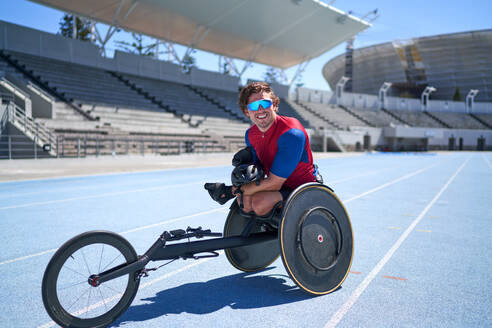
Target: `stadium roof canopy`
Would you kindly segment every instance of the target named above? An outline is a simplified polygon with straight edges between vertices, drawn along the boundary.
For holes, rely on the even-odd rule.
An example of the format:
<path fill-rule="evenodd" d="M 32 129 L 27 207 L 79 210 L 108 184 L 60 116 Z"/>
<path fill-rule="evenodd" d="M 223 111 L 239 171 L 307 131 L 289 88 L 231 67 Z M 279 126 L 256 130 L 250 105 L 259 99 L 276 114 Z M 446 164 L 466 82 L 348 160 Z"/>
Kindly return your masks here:
<path fill-rule="evenodd" d="M 251 62 L 255 62 L 284 69 L 315 58 L 370 26 L 367 22 L 345 13 L 317 0 L 159 0 L 30 0 L 38 3 L 116 27 L 154 37 L 158 39 L 187 46 L 196 49 L 204 50 L 231 58 L 236 58 Z"/>

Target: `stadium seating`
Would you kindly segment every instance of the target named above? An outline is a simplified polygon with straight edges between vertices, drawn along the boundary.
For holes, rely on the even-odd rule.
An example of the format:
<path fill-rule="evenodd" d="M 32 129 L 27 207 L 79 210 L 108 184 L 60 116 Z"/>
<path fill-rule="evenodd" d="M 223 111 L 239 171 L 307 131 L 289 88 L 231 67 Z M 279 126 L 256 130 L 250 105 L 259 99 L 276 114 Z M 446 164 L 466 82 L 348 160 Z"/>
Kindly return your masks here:
<path fill-rule="evenodd" d="M 225 118 L 232 118 L 231 116 L 216 106 L 201 99 L 201 97 L 184 85 L 161 80 L 157 80 L 135 76 L 127 75 L 123 75 L 123 78 L 130 82 L 130 84 L 145 92 L 147 92 L 150 97 L 155 97 L 155 99 L 170 107 L 173 110 L 180 114 L 188 114 L 192 116 L 215 116 Z"/>
<path fill-rule="evenodd" d="M 447 127 L 442 124 L 421 112 L 416 111 L 394 110 L 393 109 L 392 113 L 396 116 L 400 118 L 404 121 L 409 123 L 410 126 L 417 127 L 426 127 L 443 128 Z"/>
<path fill-rule="evenodd" d="M 470 116 L 466 114 L 455 113 L 447 112 L 432 112 L 432 114 L 453 128 L 476 129 L 487 129 L 487 126 L 484 125 L 477 120 Z"/>
<path fill-rule="evenodd" d="M 489 129 L 492 128 L 492 114 L 472 114 L 477 117 L 481 120 L 486 124 L 487 124 Z"/>
<path fill-rule="evenodd" d="M 229 92 L 227 91 L 201 87 L 196 87 L 197 90 L 201 92 L 205 95 L 213 99 L 225 107 L 231 112 L 236 114 L 241 117 L 244 115 L 240 109 L 238 105 L 238 93 Z"/>
<path fill-rule="evenodd" d="M 311 108 L 309 103 L 296 102 L 288 100 L 289 105 L 296 110 L 296 112 L 300 115 L 306 120 L 310 122 L 310 126 L 314 128 L 331 129 L 341 130 L 344 128 L 326 117 L 326 115 L 316 112 Z"/>
<path fill-rule="evenodd" d="M 394 124 L 402 124 L 393 117 L 380 110 L 364 109 L 359 109 L 352 106 L 350 109 L 377 127 L 381 127 L 388 126 Z"/>
<path fill-rule="evenodd" d="M 347 129 L 351 126 L 368 126 L 367 123 L 361 120 L 350 114 L 342 108 L 338 106 L 334 105 L 327 105 L 323 104 L 309 103 L 309 107 L 313 109 L 317 113 L 321 115 L 325 115 L 328 119 L 334 122 L 339 126 L 344 127 L 342 128 Z"/>
<path fill-rule="evenodd" d="M 157 106 L 148 100 L 131 90 L 105 71 L 96 68 L 64 62 L 47 58 L 18 53 L 10 53 L 16 60 L 35 76 L 39 78 L 57 91 L 63 94 L 69 99 L 77 103 L 87 103 L 112 105 L 151 110 L 158 110 Z"/>

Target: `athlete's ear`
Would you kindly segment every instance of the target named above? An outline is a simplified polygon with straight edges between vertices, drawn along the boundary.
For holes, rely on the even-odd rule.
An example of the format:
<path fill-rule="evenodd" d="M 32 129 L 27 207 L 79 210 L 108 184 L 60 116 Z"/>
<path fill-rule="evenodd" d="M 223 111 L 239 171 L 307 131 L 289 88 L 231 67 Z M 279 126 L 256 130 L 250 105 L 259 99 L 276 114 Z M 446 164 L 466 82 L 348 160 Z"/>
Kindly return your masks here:
<path fill-rule="evenodd" d="M 244 115 L 248 118 L 250 118 L 249 111 L 248 110 L 244 110 L 243 108 L 243 111 Z"/>

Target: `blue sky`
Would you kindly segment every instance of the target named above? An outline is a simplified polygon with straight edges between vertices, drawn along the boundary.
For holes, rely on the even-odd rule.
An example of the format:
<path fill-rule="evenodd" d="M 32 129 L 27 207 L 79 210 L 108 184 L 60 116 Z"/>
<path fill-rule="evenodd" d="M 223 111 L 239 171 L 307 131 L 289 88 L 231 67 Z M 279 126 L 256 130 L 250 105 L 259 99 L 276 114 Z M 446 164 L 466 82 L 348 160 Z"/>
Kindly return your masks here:
<path fill-rule="evenodd" d="M 346 12 L 351 11 L 359 17 L 377 8 L 380 15 L 370 28 L 357 37 L 355 43 L 356 48 L 392 41 L 432 35 L 492 28 L 492 0 L 470 0 L 466 1 L 448 0 L 411 0 L 372 0 L 368 1 L 356 0 L 339 0 L 334 2 L 333 6 Z M 6 21 L 53 33 L 58 32 L 59 22 L 64 13 L 24 0 L 0 0 L 0 20 Z M 306 87 L 325 90 L 330 89 L 321 72 L 324 64 L 334 57 L 344 52 L 346 44 L 341 44 L 317 58 L 312 60 L 305 70 L 301 81 Z M 202 52 L 197 52 L 196 56 L 199 69 L 217 70 L 218 63 L 217 56 Z M 263 77 L 266 66 L 256 64 L 245 73 L 245 78 L 259 79 Z M 113 40 L 126 39 L 125 34 L 116 35 Z M 292 76 L 296 67 L 287 70 L 288 76 Z M 184 47 L 179 51 L 184 52 Z"/>

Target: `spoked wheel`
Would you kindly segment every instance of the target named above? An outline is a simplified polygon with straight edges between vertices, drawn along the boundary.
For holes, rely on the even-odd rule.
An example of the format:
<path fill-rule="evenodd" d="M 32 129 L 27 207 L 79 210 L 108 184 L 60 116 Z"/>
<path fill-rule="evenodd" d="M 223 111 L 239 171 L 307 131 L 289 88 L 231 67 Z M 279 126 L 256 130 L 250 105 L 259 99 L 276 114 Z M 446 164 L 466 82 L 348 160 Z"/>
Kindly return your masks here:
<path fill-rule="evenodd" d="M 55 322 L 63 327 L 105 327 L 118 318 L 129 306 L 135 297 L 139 284 L 138 271 L 103 283 L 96 287 L 91 286 L 88 281 L 89 277 L 119 265 L 136 261 L 137 255 L 133 247 L 126 239 L 112 232 L 100 231 L 93 231 L 84 233 L 75 237 L 63 244 L 50 261 L 44 274 L 42 285 L 42 295 L 44 305 L 49 315 Z"/>

